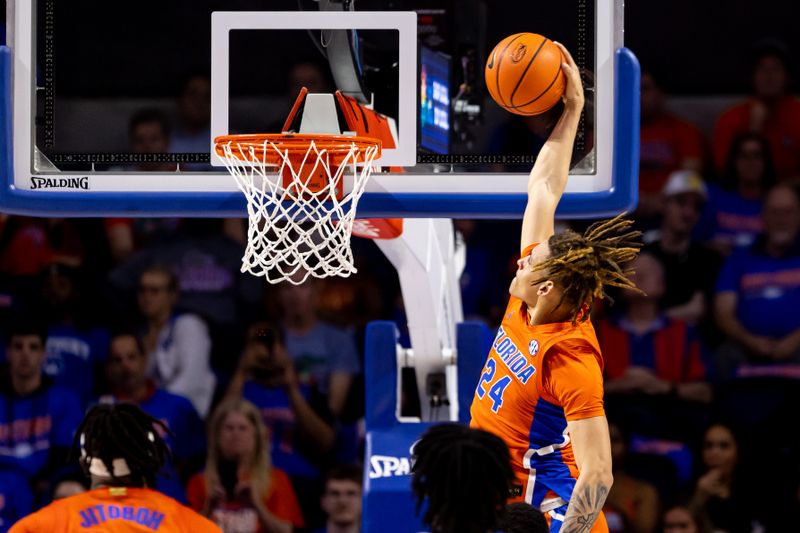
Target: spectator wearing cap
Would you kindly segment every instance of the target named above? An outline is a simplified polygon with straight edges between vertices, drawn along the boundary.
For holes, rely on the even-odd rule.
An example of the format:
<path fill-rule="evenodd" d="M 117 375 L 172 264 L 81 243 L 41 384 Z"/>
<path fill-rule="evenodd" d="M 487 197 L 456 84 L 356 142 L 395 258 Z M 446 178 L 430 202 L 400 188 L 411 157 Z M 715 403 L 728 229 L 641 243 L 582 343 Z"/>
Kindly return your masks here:
<path fill-rule="evenodd" d="M 762 134 L 768 141 L 779 179 L 791 178 L 800 176 L 800 102 L 789 93 L 790 76 L 787 50 L 781 43 L 769 42 L 756 46 L 752 68 L 752 94 L 747 100 L 724 112 L 720 117 L 716 125 L 713 138 L 714 159 L 718 170 L 722 174 L 734 137 L 744 132 L 753 132 Z"/>
<path fill-rule="evenodd" d="M 661 304 L 667 316 L 696 323 L 707 315 L 709 297 L 707 293 L 714 284 L 721 260 L 719 255 L 693 239 L 693 234 L 699 221 L 704 204 L 708 197 L 707 187 L 699 174 L 692 171 L 676 171 L 671 174 L 662 192 L 663 202 L 663 215 L 659 229 L 648 232 L 644 235 L 645 246 L 643 250 L 655 256 L 665 268 L 665 292 Z"/>
<path fill-rule="evenodd" d="M 667 111 L 664 104 L 665 100 L 660 81 L 652 71 L 644 71 L 641 77 L 641 113 L 639 181 L 640 202 L 637 211 L 640 215 L 651 216 L 656 215 L 661 199 L 660 193 L 671 173 L 680 169 L 700 171 L 703 167 L 705 151 L 703 136 L 697 127 Z"/>
<path fill-rule="evenodd" d="M 732 376 L 741 363 L 800 363 L 800 317 L 797 313 L 800 303 L 800 247 L 797 242 L 800 231 L 800 199 L 796 190 L 786 184 L 778 184 L 765 197 L 763 214 L 764 232 L 750 248 L 735 251 L 725 263 L 716 286 L 715 310 L 718 326 L 730 339 L 718 350 L 717 361 L 723 376 Z"/>

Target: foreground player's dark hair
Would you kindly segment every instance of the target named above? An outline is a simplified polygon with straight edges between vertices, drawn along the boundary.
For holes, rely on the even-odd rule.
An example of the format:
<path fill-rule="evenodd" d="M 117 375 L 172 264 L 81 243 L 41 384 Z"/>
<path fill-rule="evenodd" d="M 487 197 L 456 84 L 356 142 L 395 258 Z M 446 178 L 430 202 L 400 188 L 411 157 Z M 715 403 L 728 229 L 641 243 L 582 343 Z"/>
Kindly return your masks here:
<path fill-rule="evenodd" d="M 629 229 L 634 222 L 619 215 L 612 219 L 595 222 L 582 234 L 570 230 L 551 236 L 548 242 L 550 250 L 550 257 L 535 267 L 547 272 L 547 276 L 532 283 L 538 284 L 551 279 L 563 289 L 562 301 L 558 304 L 566 303 L 571 309 L 570 321 L 576 323 L 583 307 L 588 306 L 587 311 L 580 317 L 581 321 L 588 319 L 594 300 L 600 298 L 608 298 L 604 290 L 605 285 L 627 289 L 638 290 L 628 276 L 633 272 L 625 269 L 625 265 L 634 259 L 641 248 L 641 244 L 638 240 L 642 232 Z"/>
<path fill-rule="evenodd" d="M 430 428 L 412 449 L 415 460 L 413 468 L 412 487 L 417 503 L 417 513 L 421 508 L 426 500 L 428 506 L 422 519 L 434 533 L 484 533 L 496 527 L 508 497 L 514 478 L 508 449 L 502 440 L 487 432 L 455 424 L 445 424 Z"/>
<path fill-rule="evenodd" d="M 544 516 L 539 510 L 524 502 L 518 502 L 507 506 L 503 515 L 500 521 L 498 529 L 504 533 L 547 533 L 550 529 Z"/>
<path fill-rule="evenodd" d="M 154 487 L 156 475 L 168 459 L 170 454 L 168 447 L 160 435 L 170 433 L 165 424 L 147 414 L 134 404 L 99 405 L 91 408 L 76 431 L 75 444 L 80 453 L 82 435 L 85 454 L 80 457 L 80 465 L 88 477 L 91 458 L 99 458 L 112 475 L 112 480 L 122 485 Z M 121 458 L 125 460 L 131 472 L 129 476 L 120 477 L 114 475 L 113 459 Z"/>

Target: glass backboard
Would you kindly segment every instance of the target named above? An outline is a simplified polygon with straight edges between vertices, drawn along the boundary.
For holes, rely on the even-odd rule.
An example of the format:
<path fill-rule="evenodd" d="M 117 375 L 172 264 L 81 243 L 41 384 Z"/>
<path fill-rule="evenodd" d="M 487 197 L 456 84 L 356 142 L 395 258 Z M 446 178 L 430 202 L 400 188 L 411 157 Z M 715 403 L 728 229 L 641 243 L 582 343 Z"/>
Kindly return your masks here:
<path fill-rule="evenodd" d="M 527 174 L 560 109 L 537 117 L 519 117 L 503 111 L 489 97 L 482 78 L 487 55 L 504 36 L 523 31 L 539 33 L 567 45 L 583 72 L 587 103 L 575 147 L 571 177 L 558 214 L 572 217 L 610 215 L 635 206 L 638 159 L 638 62 L 623 45 L 623 7 L 619 0 L 566 0 L 557 3 L 534 0 L 272 0 L 267 4 L 256 0 L 116 3 L 93 0 L 66 3 L 43 0 L 8 2 L 7 45 L 0 53 L 0 210 L 34 215 L 87 216 L 116 215 L 245 216 L 245 203 L 234 182 L 212 153 L 212 137 L 217 134 L 279 132 L 301 85 L 322 93 L 340 89 L 395 120 L 398 147 L 384 151 L 383 171 L 375 173 L 359 206 L 359 216 L 518 217 L 524 209 Z"/>

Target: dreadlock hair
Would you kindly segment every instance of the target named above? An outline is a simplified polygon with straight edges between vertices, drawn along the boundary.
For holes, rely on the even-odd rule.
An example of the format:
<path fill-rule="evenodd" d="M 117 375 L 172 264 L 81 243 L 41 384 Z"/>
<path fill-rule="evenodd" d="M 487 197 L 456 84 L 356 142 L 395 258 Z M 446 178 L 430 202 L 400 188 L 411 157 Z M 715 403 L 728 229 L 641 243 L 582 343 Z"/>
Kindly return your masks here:
<path fill-rule="evenodd" d="M 430 526 L 433 533 L 484 533 L 496 527 L 505 506 L 514 479 L 508 448 L 500 438 L 484 431 L 457 424 L 445 424 L 431 427 L 413 447 L 412 487 L 417 503 L 417 514 L 426 500 L 428 505 L 423 517 L 424 523 Z"/>
<path fill-rule="evenodd" d="M 172 435 L 163 422 L 147 414 L 136 405 L 124 403 L 97 405 L 89 411 L 76 431 L 74 447 L 80 451 L 80 465 L 86 475 L 90 476 L 89 471 L 92 459 L 100 459 L 111 475 L 112 482 L 122 485 L 138 487 L 153 487 L 158 473 L 170 457 L 170 450 L 161 435 Z M 130 475 L 116 476 L 113 461 L 119 458 L 124 459 L 130 471 Z"/>
<path fill-rule="evenodd" d="M 551 257 L 535 266 L 535 269 L 545 271 L 547 276 L 533 282 L 534 285 L 550 280 L 559 285 L 563 292 L 558 307 L 565 303 L 571 307 L 570 321 L 575 325 L 585 305 L 589 307 L 580 317 L 581 322 L 588 319 L 595 299 L 610 299 L 604 290 L 605 285 L 640 291 L 628 276 L 633 272 L 625 269 L 624 265 L 635 258 L 642 245 L 637 239 L 641 236 L 641 232 L 630 229 L 634 221 L 623 218 L 623 214 L 612 219 L 595 222 L 582 234 L 569 230 L 551 236 L 548 242 Z"/>
<path fill-rule="evenodd" d="M 507 506 L 499 523 L 499 529 L 504 533 L 548 533 L 550 529 L 544 516 L 539 510 L 524 502 L 518 502 Z"/>

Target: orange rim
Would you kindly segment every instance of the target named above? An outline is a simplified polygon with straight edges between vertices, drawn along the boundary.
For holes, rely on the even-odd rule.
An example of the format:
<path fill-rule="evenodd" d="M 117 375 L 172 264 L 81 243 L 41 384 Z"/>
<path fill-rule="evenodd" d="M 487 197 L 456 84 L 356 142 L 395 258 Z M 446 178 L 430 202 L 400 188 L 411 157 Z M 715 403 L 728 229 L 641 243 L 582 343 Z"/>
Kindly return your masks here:
<path fill-rule="evenodd" d="M 276 165 L 280 164 L 283 159 L 277 150 L 288 153 L 294 160 L 299 155 L 304 155 L 309 148 L 312 141 L 319 151 L 325 151 L 335 159 L 343 159 L 351 151 L 352 145 L 356 146 L 355 163 L 360 161 L 359 155 L 372 147 L 377 147 L 375 158 L 380 157 L 382 144 L 380 140 L 376 138 L 329 134 L 248 134 L 219 136 L 214 139 L 216 153 L 221 157 L 226 157 L 225 147 L 230 145 L 231 155 L 240 160 L 260 162 Z"/>

